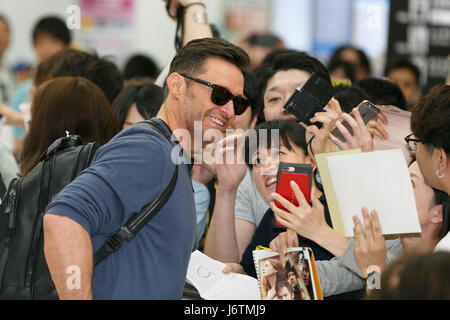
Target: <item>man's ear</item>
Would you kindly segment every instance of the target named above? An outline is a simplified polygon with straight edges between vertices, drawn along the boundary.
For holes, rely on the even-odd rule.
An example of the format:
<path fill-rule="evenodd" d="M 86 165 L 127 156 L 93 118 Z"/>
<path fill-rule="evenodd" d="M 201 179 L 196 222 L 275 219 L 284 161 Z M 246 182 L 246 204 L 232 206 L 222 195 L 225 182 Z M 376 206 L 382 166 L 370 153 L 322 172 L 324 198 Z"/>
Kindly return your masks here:
<path fill-rule="evenodd" d="M 179 99 L 181 99 L 185 92 L 186 88 L 186 83 L 181 75 L 175 72 L 169 75 L 166 81 L 167 87 L 169 91 L 169 95 L 170 95 L 178 100 Z"/>

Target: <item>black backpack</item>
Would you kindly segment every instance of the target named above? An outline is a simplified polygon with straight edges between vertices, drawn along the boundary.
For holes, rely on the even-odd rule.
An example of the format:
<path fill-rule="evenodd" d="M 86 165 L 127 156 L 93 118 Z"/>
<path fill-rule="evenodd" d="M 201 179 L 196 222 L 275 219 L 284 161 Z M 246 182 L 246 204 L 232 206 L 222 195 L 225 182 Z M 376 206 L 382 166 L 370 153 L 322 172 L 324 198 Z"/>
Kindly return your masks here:
<path fill-rule="evenodd" d="M 83 144 L 79 136 L 67 136 L 54 142 L 37 166 L 23 178 L 13 180 L 10 185 L 0 207 L 0 299 L 17 300 L 51 300 L 58 299 L 57 294 L 48 269 L 43 249 L 43 219 L 45 208 L 52 198 L 89 166 L 99 146 L 95 143 Z M 110 254 L 118 250 L 123 242 L 132 240 L 137 233 L 166 203 L 174 189 L 177 180 L 178 166 L 175 167 L 171 182 L 164 192 L 157 198 L 148 204 L 138 213 L 133 214 L 124 226 L 114 235 L 109 238 L 101 249 L 94 254 L 94 265 L 98 264 Z M 145 122 L 169 140 L 171 140 L 158 125 L 154 123 Z"/>
<path fill-rule="evenodd" d="M 3 180 L 1 173 L 0 174 L 0 198 L 4 198 L 3 197 L 6 192 L 6 187 Z"/>

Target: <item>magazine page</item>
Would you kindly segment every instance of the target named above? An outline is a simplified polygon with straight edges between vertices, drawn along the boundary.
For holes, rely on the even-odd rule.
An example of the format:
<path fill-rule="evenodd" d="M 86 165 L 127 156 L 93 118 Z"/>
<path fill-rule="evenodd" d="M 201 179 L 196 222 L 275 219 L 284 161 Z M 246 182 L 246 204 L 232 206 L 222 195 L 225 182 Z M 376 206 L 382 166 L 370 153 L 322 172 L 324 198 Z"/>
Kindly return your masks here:
<path fill-rule="evenodd" d="M 288 248 L 286 259 L 283 264 L 278 253 L 265 250 L 257 250 L 253 251 L 254 260 L 259 282 L 261 299 L 264 300 L 318 300 L 322 299 L 320 286 L 315 268 L 314 260 L 308 248 L 299 247 L 297 248 Z"/>
<path fill-rule="evenodd" d="M 260 300 L 258 283 L 255 278 L 245 275 L 235 273 L 225 274 L 221 271 L 225 268 L 225 264 L 210 258 L 204 254 L 197 250 L 191 254 L 191 258 L 189 263 L 186 280 L 197 289 L 202 298 L 208 300 Z"/>

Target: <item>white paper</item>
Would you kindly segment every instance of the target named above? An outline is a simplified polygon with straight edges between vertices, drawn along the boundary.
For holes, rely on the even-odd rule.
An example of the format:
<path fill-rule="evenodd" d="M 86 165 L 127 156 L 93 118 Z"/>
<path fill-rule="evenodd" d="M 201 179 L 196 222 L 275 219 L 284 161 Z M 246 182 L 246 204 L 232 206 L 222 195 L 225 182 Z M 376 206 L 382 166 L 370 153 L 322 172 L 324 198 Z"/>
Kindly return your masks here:
<path fill-rule="evenodd" d="M 221 271 L 225 268 L 225 264 L 210 258 L 197 250 L 191 254 L 191 258 L 189 264 L 187 274 L 187 281 L 193 285 L 198 291 L 202 298 L 208 300 L 260 300 L 259 288 L 257 279 L 252 277 L 235 273 L 225 274 Z"/>
<path fill-rule="evenodd" d="M 329 157 L 327 157 L 331 178 L 347 236 L 353 236 L 353 224 L 352 216 L 357 215 L 363 222 L 361 210 L 365 206 L 369 211 L 376 210 L 378 214 L 383 234 L 421 233 L 410 176 L 401 149 L 388 150 Z"/>

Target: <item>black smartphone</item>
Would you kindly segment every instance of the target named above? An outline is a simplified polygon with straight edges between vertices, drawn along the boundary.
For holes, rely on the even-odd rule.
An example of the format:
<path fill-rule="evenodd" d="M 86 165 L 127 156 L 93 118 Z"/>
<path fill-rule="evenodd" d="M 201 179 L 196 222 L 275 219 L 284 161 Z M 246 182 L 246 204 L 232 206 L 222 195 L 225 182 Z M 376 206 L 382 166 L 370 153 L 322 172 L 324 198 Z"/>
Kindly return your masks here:
<path fill-rule="evenodd" d="M 284 106 L 286 110 L 308 126 L 312 124 L 310 120 L 314 115 L 315 113 L 323 111 L 323 109 L 328 103 L 337 91 L 337 89 L 333 87 L 331 83 L 319 75 L 313 72 L 305 84 L 301 88 L 297 88 L 291 96 Z"/>
<path fill-rule="evenodd" d="M 357 107 L 364 122 L 364 124 L 366 124 L 381 111 L 379 109 L 371 102 L 367 100 L 363 100 Z M 346 142 L 346 140 L 341 133 L 337 127 L 335 126 L 331 132 L 334 136 L 343 142 Z M 349 132 L 353 135 L 353 131 L 349 124 L 345 121 L 341 121 L 341 124 L 346 127 Z"/>

